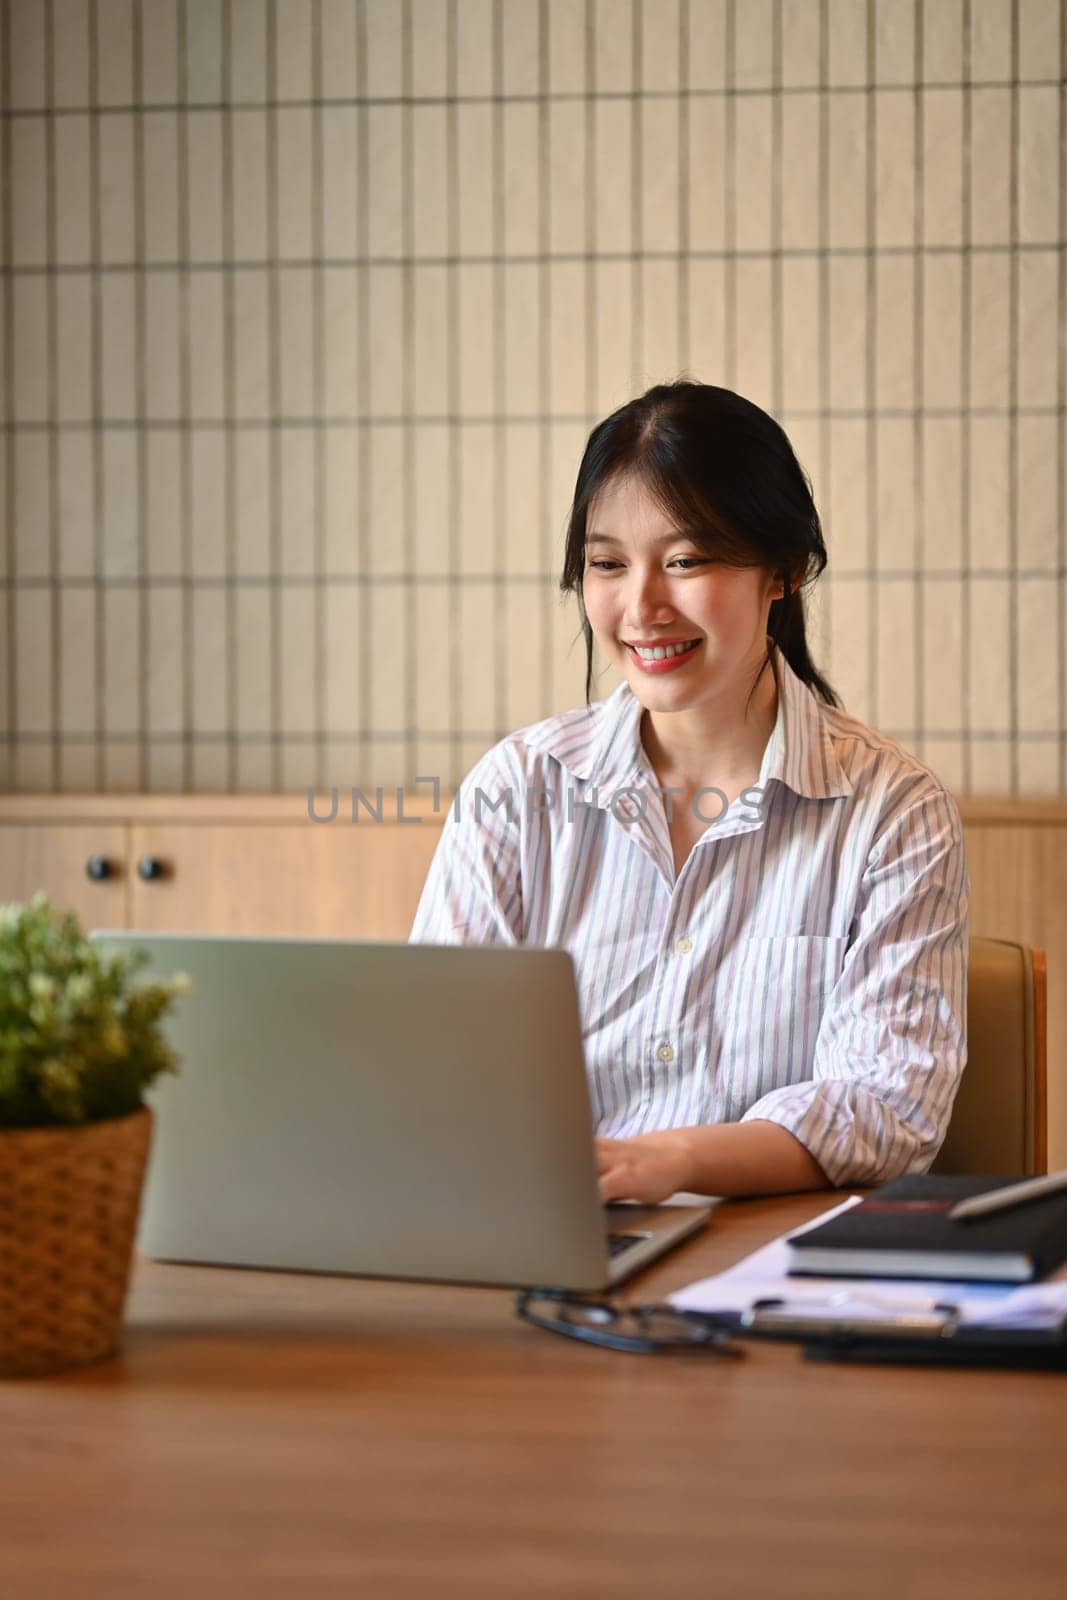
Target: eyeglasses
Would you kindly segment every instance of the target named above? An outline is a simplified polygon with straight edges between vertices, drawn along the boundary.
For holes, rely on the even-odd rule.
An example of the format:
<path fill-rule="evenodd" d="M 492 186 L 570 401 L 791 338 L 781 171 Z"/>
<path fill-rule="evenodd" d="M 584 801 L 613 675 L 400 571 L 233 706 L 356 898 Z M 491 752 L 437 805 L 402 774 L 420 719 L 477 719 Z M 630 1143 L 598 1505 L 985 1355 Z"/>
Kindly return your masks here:
<path fill-rule="evenodd" d="M 532 1325 L 604 1348 L 633 1353 L 661 1353 L 693 1349 L 717 1355 L 740 1356 L 744 1352 L 731 1341 L 729 1329 L 712 1325 L 705 1316 L 660 1305 L 615 1306 L 608 1301 L 572 1295 L 568 1291 L 540 1288 L 519 1291 L 514 1305 L 518 1316 Z"/>

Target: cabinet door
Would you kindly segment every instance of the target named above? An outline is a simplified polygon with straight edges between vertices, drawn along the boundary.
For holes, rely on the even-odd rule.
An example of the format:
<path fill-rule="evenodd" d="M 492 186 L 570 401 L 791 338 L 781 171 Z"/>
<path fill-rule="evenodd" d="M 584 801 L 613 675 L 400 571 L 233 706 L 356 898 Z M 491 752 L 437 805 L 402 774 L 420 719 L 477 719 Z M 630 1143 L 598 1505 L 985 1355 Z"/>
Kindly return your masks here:
<path fill-rule="evenodd" d="M 58 822 L 37 824 L 0 823 L 0 901 L 26 901 L 38 890 L 43 890 L 58 908 L 74 911 L 86 930 L 94 927 L 123 928 L 126 924 L 127 865 L 126 860 L 126 830 L 119 824 L 71 824 Z M 89 861 L 96 861 L 96 870 L 107 874 L 94 880 L 89 871 Z"/>
<path fill-rule="evenodd" d="M 146 931 L 220 932 L 393 940 L 407 937 L 432 853 L 440 835 L 440 825 L 429 821 L 418 824 L 319 824 L 281 825 L 208 822 L 176 825 L 155 824 L 131 827 L 130 874 L 130 927 Z"/>

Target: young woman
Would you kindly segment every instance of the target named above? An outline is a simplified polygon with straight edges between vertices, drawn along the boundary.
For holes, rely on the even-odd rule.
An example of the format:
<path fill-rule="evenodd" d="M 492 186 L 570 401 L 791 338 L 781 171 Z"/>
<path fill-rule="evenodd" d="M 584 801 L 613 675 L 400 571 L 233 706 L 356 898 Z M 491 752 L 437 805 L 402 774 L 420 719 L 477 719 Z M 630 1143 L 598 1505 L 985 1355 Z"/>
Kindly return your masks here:
<path fill-rule="evenodd" d="M 446 822 L 410 935 L 417 942 L 565 946 L 576 964 L 603 1198 L 656 1202 L 679 1190 L 732 1195 L 876 1182 L 928 1168 L 942 1142 L 964 1061 L 968 884 L 961 824 L 952 796 L 922 762 L 845 712 L 809 657 L 802 590 L 823 571 L 827 556 L 809 484 L 782 429 L 756 406 L 726 389 L 685 381 L 653 388 L 600 423 L 590 435 L 578 474 L 560 587 L 577 595 L 587 650 L 587 702 L 594 644 L 626 679 L 607 699 L 519 730 L 493 747 L 471 772 Z"/>

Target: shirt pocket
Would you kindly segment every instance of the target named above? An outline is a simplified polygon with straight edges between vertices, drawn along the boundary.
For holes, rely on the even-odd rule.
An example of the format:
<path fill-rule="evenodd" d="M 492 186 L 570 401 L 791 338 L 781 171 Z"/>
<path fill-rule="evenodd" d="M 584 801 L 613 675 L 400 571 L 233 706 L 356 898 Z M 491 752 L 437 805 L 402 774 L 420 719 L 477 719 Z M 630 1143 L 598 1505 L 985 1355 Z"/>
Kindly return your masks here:
<path fill-rule="evenodd" d="M 737 1120 L 750 1106 L 773 1089 L 813 1079 L 815 1045 L 828 998 L 841 972 L 848 943 L 847 935 L 778 935 L 750 937 L 739 941 L 731 955 L 722 1024 L 723 1050 L 720 1060 L 720 1079 L 726 1120 Z"/>

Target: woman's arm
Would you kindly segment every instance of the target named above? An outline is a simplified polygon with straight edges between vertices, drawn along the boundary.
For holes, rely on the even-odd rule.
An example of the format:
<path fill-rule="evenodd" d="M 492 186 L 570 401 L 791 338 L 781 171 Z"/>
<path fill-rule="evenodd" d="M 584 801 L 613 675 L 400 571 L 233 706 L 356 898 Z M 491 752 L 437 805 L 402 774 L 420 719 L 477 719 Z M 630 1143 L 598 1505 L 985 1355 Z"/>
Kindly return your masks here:
<path fill-rule="evenodd" d="M 895 813 L 867 856 L 843 970 L 824 1007 L 814 1053 L 812 1079 L 769 1090 L 745 1110 L 742 1121 L 772 1122 L 792 1133 L 817 1161 L 832 1185 L 881 1183 L 905 1173 L 927 1171 L 944 1138 L 966 1057 L 966 977 L 969 918 L 969 888 L 962 828 L 955 803 L 945 791 L 937 789 Z"/>
<path fill-rule="evenodd" d="M 666 1130 L 623 1139 L 596 1139 L 600 1194 L 602 1201 L 626 1199 L 654 1205 L 680 1190 L 709 1195 L 750 1195 L 801 1191 L 828 1187 L 828 1180 L 817 1162 L 792 1134 L 774 1122 L 754 1121 Z"/>

